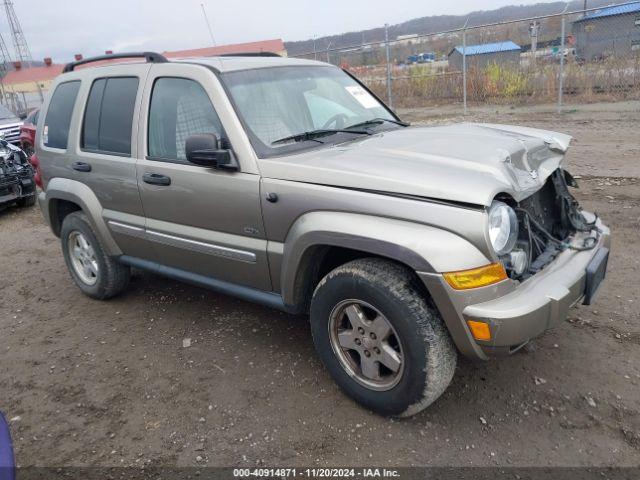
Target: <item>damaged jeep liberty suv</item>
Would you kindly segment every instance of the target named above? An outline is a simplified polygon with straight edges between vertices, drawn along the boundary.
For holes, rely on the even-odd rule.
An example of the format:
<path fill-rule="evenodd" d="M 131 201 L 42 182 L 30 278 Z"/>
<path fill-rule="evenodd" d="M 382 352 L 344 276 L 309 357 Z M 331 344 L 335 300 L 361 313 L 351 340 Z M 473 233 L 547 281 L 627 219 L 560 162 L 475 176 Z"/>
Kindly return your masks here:
<path fill-rule="evenodd" d="M 55 82 L 39 118 L 37 150 L 44 187 L 38 200 L 46 221 L 61 240 L 63 255 L 73 280 L 84 293 L 96 299 L 109 299 L 126 288 L 132 266 L 296 314 L 309 314 L 314 344 L 330 375 L 347 394 L 370 409 L 385 415 L 408 416 L 424 409 L 443 393 L 453 376 L 458 354 L 478 359 L 512 353 L 562 320 L 576 302 L 590 303 L 605 273 L 610 245 L 609 229 L 593 214 L 582 210 L 570 191 L 577 183 L 561 166 L 571 138 L 561 133 L 513 126 L 471 123 L 429 127 L 409 127 L 352 75 L 334 66 L 319 62 L 265 55 L 169 60 L 155 53 L 145 52 L 87 59 L 68 65 Z"/>

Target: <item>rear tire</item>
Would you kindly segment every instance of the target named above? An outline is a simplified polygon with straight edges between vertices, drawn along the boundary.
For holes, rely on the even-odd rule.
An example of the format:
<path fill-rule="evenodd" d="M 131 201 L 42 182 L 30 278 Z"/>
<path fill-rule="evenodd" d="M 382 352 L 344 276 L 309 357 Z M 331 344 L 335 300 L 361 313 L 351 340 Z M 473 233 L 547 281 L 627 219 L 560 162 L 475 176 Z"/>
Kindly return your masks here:
<path fill-rule="evenodd" d="M 361 404 L 380 414 L 404 417 L 414 415 L 434 402 L 449 385 L 455 371 L 457 352 L 437 310 L 426 298 L 413 272 L 396 263 L 381 259 L 371 258 L 352 261 L 335 269 L 322 279 L 314 293 L 311 305 L 311 325 L 314 343 L 321 359 L 335 381 L 345 393 Z"/>
<path fill-rule="evenodd" d="M 103 300 L 108 299 L 120 293 L 127 287 L 130 277 L 130 268 L 119 263 L 115 258 L 108 256 L 105 252 L 85 214 L 81 212 L 73 212 L 65 217 L 62 226 L 60 236 L 64 258 L 73 280 L 83 293 L 92 298 Z"/>

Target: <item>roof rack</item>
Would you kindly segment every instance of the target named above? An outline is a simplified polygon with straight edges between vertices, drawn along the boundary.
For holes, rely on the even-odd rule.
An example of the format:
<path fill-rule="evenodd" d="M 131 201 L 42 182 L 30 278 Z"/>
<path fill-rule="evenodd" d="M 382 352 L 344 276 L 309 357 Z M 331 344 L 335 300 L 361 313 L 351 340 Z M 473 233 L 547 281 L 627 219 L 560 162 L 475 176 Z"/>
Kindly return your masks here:
<path fill-rule="evenodd" d="M 232 53 L 222 54 L 217 56 L 224 57 L 281 57 L 280 55 L 274 52 L 262 51 L 260 52 L 250 52 Z"/>
<path fill-rule="evenodd" d="M 123 53 L 109 54 L 100 56 L 92 57 L 67 64 L 63 69 L 63 73 L 73 72 L 76 67 L 87 64 L 97 62 L 117 59 L 132 58 L 145 58 L 147 63 L 164 63 L 168 62 L 167 58 L 160 54 L 153 52 L 130 52 L 128 53 Z"/>

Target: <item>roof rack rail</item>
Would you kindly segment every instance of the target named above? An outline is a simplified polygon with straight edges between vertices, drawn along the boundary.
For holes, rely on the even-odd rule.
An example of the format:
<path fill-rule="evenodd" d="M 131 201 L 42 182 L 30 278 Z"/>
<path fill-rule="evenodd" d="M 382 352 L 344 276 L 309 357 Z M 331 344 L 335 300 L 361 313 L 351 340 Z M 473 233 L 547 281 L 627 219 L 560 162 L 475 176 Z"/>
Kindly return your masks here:
<path fill-rule="evenodd" d="M 100 56 L 92 57 L 67 64 L 63 69 L 63 73 L 73 72 L 76 67 L 87 64 L 97 62 L 116 59 L 133 58 L 145 58 L 147 63 L 165 63 L 169 60 L 161 54 L 153 52 L 129 52 L 127 53 L 123 53 L 109 54 Z"/>
<path fill-rule="evenodd" d="M 224 57 L 281 57 L 280 55 L 274 52 L 263 51 L 259 52 L 249 52 L 233 53 L 221 54 L 217 56 Z"/>

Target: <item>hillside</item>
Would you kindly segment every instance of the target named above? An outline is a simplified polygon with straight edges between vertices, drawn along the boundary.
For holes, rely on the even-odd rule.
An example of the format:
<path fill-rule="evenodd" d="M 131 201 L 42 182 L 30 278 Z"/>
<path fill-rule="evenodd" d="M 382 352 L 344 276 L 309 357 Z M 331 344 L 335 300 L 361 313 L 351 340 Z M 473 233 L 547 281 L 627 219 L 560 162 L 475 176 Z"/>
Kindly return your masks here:
<path fill-rule="evenodd" d="M 450 15 L 430 16 L 412 19 L 389 27 L 389 38 L 393 39 L 401 35 L 434 33 L 459 28 L 464 25 L 465 21 L 469 18 L 469 26 L 480 25 L 490 23 L 552 14 L 561 12 L 566 4 L 562 2 L 553 2 L 528 5 L 514 5 L 486 11 L 482 10 L 471 12 L 467 15 Z M 384 40 L 384 27 L 379 27 L 366 30 L 349 32 L 339 35 L 320 37 L 316 39 L 316 46 L 318 50 L 323 50 L 324 46 L 330 43 L 332 48 L 342 48 L 360 44 L 364 42 L 380 42 Z M 313 51 L 313 39 L 302 41 L 284 42 L 289 55 L 296 55 Z M 602 0 L 589 0 L 589 8 L 611 5 L 612 1 Z M 583 0 L 569 1 L 569 11 L 583 9 Z"/>

